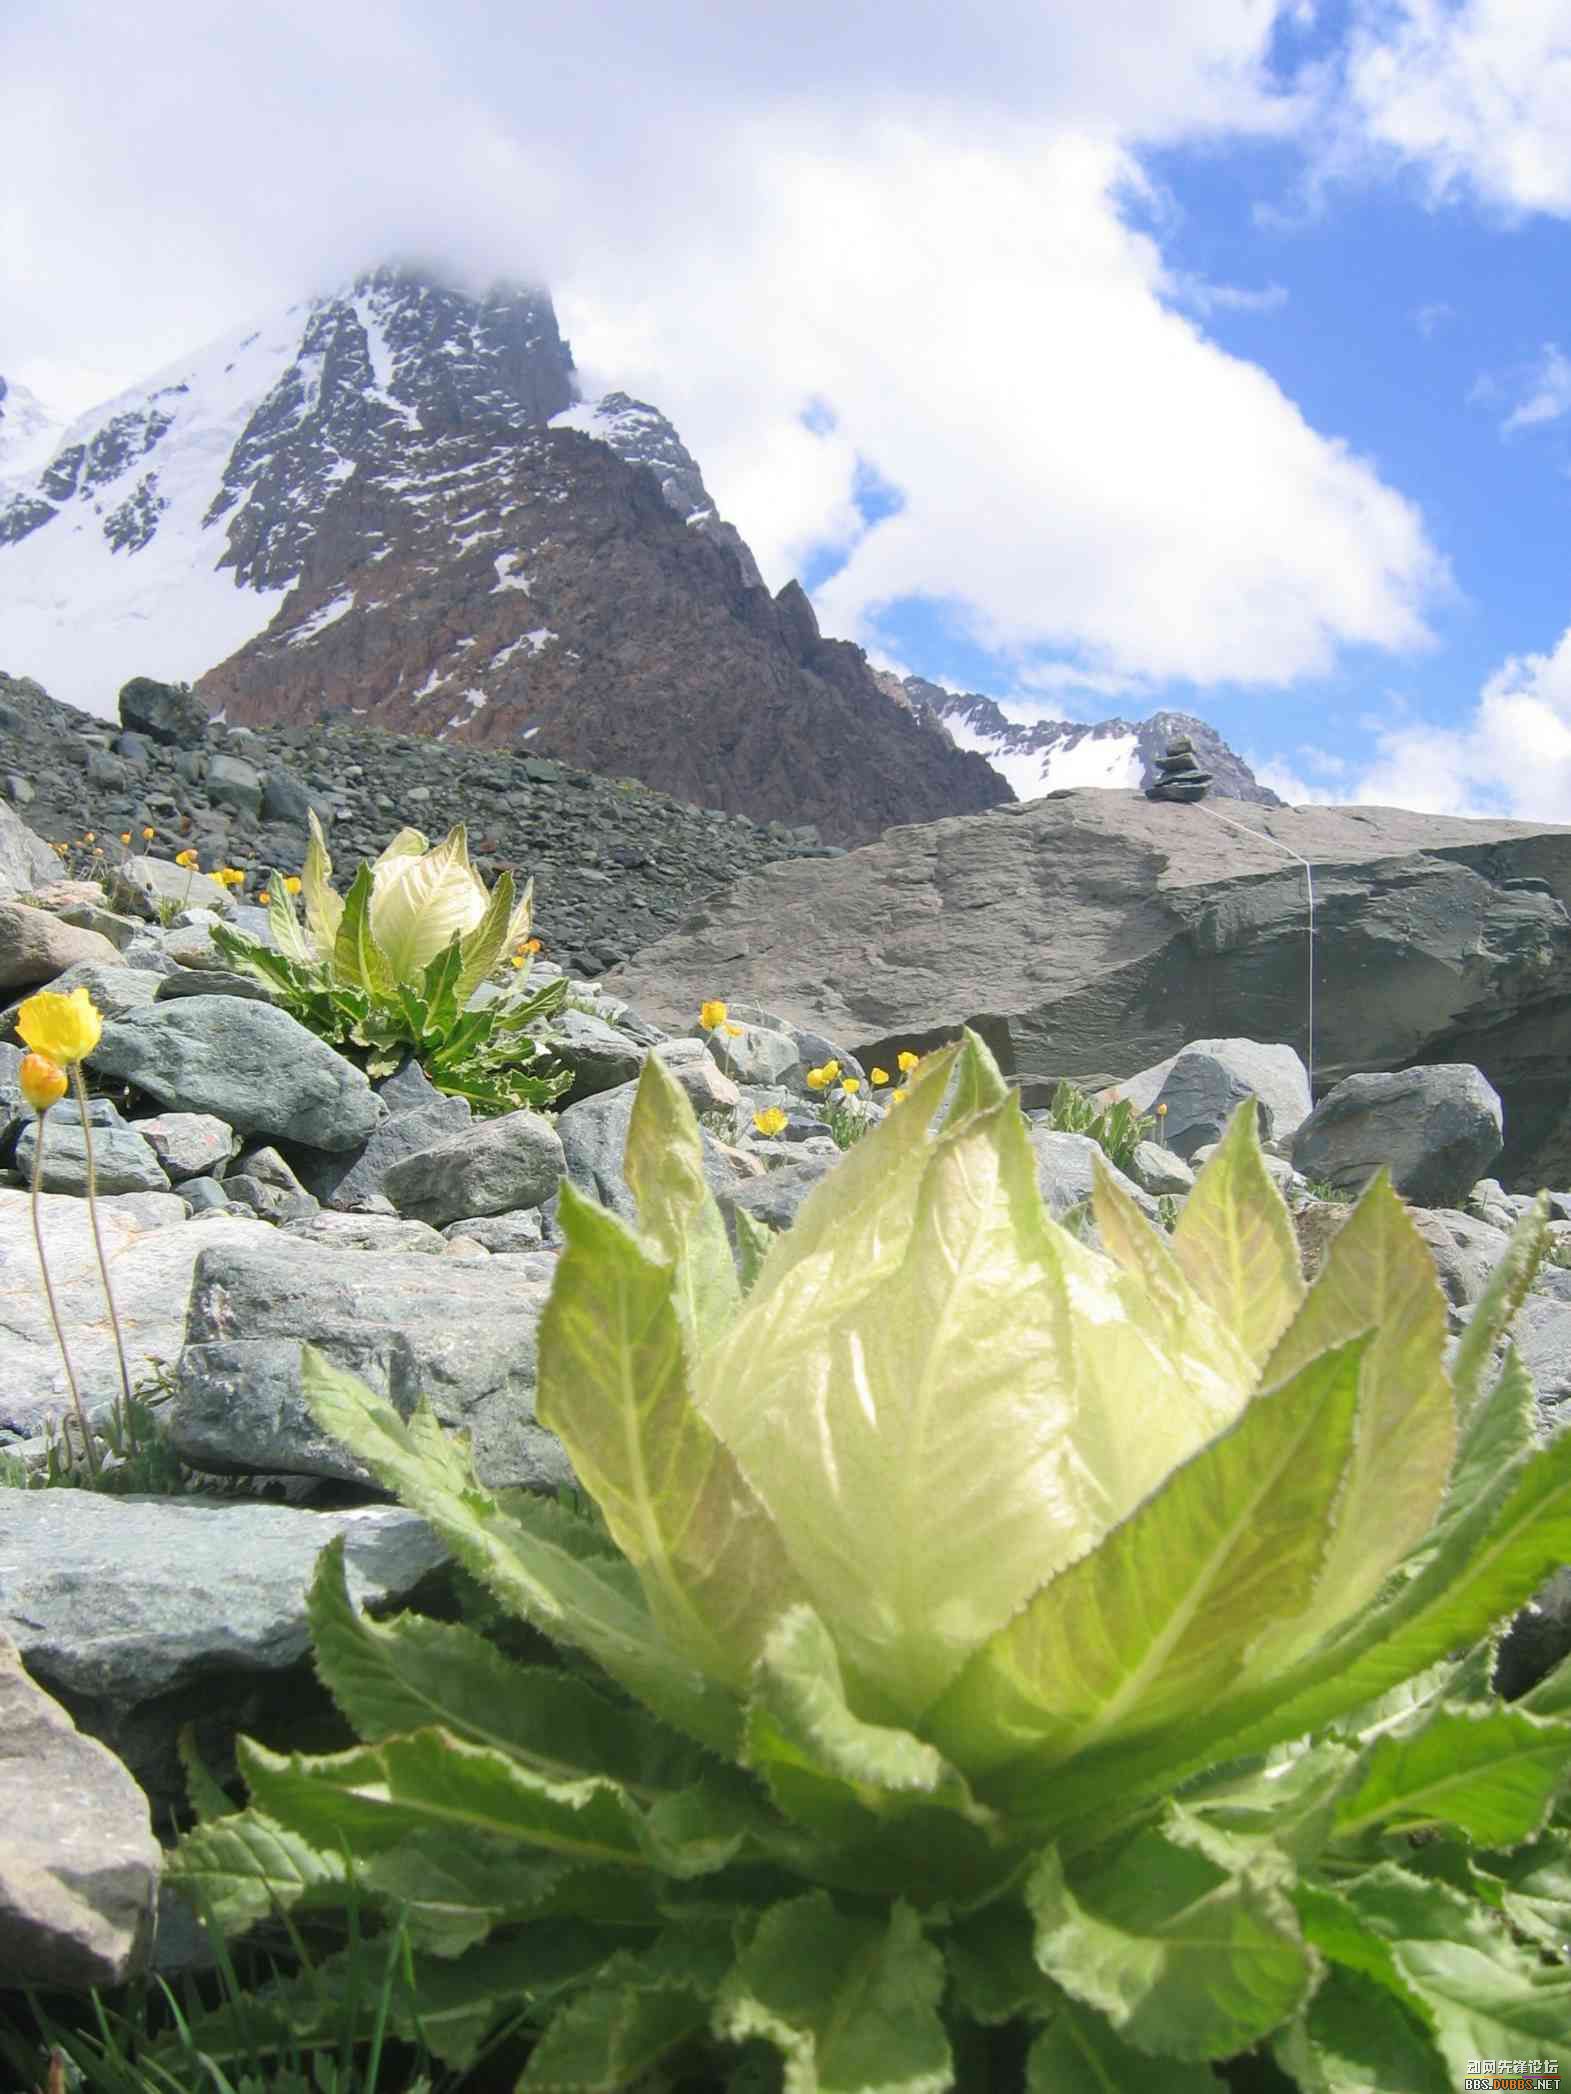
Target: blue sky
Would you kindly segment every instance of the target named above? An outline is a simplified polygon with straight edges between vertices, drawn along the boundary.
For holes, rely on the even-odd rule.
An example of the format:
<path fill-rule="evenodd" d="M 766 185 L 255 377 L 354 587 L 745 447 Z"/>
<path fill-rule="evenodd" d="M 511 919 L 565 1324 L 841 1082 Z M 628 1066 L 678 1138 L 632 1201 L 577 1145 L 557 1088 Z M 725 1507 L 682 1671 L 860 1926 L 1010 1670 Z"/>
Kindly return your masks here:
<path fill-rule="evenodd" d="M 123 19 L 87 0 L 13 0 L 0 25 L 0 116 L 13 172 L 0 212 L 0 372 L 73 412 L 257 313 L 402 253 L 436 256 L 474 283 L 518 275 L 550 286 L 589 391 L 622 386 L 670 414 L 773 585 L 803 576 L 827 633 L 860 641 L 880 663 L 995 696 L 1016 714 L 1095 718 L 1178 706 L 1205 715 L 1287 795 L 1571 820 L 1571 11 L 1562 0 L 994 0 L 879 0 L 817 13 L 612 0 L 494 9 L 481 0 L 152 0 Z"/>

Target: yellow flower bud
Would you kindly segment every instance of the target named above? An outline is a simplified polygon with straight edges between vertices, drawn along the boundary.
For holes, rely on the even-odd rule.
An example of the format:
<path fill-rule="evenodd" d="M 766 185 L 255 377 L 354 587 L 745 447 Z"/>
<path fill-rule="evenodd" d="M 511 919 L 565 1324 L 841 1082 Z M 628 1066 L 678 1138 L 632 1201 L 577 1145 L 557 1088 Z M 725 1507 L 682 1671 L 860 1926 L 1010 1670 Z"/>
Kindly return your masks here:
<path fill-rule="evenodd" d="M 724 1023 L 727 1016 L 727 1006 L 723 1001 L 711 1000 L 702 1004 L 699 1016 L 699 1024 L 703 1030 L 712 1031 Z"/>
<path fill-rule="evenodd" d="M 155 829 L 151 826 L 143 826 L 141 833 L 144 841 L 148 841 L 153 839 L 156 833 Z"/>
<path fill-rule="evenodd" d="M 67 1067 L 90 1055 L 101 1038 L 102 1020 L 85 986 L 79 986 L 67 994 L 41 990 L 22 1003 L 17 1016 L 16 1029 L 29 1048 L 57 1064 Z"/>
<path fill-rule="evenodd" d="M 291 896 L 300 893 L 302 882 L 298 876 L 286 876 L 284 882 L 285 889 Z"/>
<path fill-rule="evenodd" d="M 131 831 L 121 832 L 120 839 L 122 845 L 129 845 L 132 840 Z"/>
<path fill-rule="evenodd" d="M 264 888 L 258 891 L 256 898 L 258 905 L 265 907 L 270 905 L 271 899 L 270 891 Z"/>
<path fill-rule="evenodd" d="M 18 1073 L 19 1085 L 25 1100 L 39 1114 L 44 1113 L 63 1096 L 68 1086 L 67 1073 L 50 1059 L 36 1052 L 30 1052 L 22 1058 Z"/>

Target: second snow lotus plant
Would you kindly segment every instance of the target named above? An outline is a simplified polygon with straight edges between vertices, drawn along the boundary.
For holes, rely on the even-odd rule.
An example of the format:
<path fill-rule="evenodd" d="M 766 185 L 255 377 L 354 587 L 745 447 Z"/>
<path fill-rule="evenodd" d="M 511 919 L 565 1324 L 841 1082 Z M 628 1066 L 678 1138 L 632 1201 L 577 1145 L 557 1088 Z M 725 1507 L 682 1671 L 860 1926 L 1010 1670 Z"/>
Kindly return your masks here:
<path fill-rule="evenodd" d="M 1448 1367 L 1445 1306 L 1423 1238 L 1384 1180 L 1369 1188 L 1306 1290 L 1291 1225 L 1243 1107 L 1166 1239 L 1099 1173 L 1095 1251 L 1046 1218 L 1020 1105 L 973 1034 L 915 1071 L 906 1102 L 843 1158 L 774 1240 L 745 1223 L 734 1261 L 686 1098 L 654 1056 L 641 1076 L 624 1158 L 637 1227 L 562 1186 L 563 1250 L 539 1336 L 537 1416 L 561 1438 L 597 1516 L 522 1491 L 485 1490 L 423 1401 L 410 1417 L 308 1348 L 304 1378 L 313 1415 L 431 1524 L 504 1606 L 566 1649 L 565 1669 L 517 1664 L 470 1629 L 411 1616 L 373 1622 L 351 1604 L 339 1542 L 323 1553 L 309 1603 L 319 1672 L 363 1742 L 344 1753 L 282 1754 L 242 1742 L 249 1808 L 215 1802 L 172 1864 L 237 1929 L 282 1903 L 321 1911 L 357 1890 L 411 1929 L 420 2031 L 455 2066 L 522 2005 L 541 2029 L 521 2089 L 618 2088 L 706 2066 L 718 2086 L 784 2085 L 796 2094 L 991 2086 L 1222 2089 L 1212 2064 L 1263 2047 L 1305 2091 L 1458 2085 L 1472 2056 L 1553 2056 L 1571 2025 L 1571 1660 L 1511 1706 L 1490 1685 L 1499 1627 L 1571 1551 L 1571 1432 L 1539 1448 L 1527 1375 L 1500 1343 L 1543 1247 L 1543 1204 L 1524 1222 Z M 1030 2049 L 1006 2080 L 988 2067 L 995 2027 Z M 274 2009 L 297 2037 L 324 2008 L 300 1992 Z"/>
<path fill-rule="evenodd" d="M 213 926 L 212 939 L 228 962 L 265 982 L 283 1007 L 320 1037 L 358 1057 L 370 1076 L 387 1075 L 412 1052 L 437 1088 L 468 1098 L 478 1111 L 493 1113 L 546 1105 L 570 1085 L 571 1072 L 553 1067 L 548 1046 L 535 1036 L 564 1002 L 564 979 L 527 992 L 527 958 L 492 1001 L 472 1004 L 478 989 L 530 940 L 532 882 L 515 904 L 512 876 L 505 870 L 489 893 L 470 862 L 462 823 L 434 848 L 414 829 L 401 830 L 374 863 L 363 863 L 345 896 L 331 885 L 332 864 L 316 813 L 301 882 L 304 923 L 296 913 L 289 883 L 275 874 L 267 886 L 272 947 L 226 926 Z"/>

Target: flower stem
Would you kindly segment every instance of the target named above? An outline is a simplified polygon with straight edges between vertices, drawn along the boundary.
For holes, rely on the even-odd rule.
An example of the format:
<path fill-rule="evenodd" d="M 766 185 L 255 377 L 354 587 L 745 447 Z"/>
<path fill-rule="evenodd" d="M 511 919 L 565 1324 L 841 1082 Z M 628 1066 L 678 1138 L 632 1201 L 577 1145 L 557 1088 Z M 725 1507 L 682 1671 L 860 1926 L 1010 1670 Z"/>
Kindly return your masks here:
<path fill-rule="evenodd" d="M 40 1207 L 41 1182 L 48 1109 L 47 1105 L 37 1115 L 37 1137 L 31 1186 L 31 1215 L 41 1274 L 51 1317 L 60 1349 L 68 1385 L 83 1438 L 84 1454 L 90 1475 L 97 1481 L 98 1463 L 92 1434 L 71 1360 L 51 1278 L 43 1237 Z"/>
<path fill-rule="evenodd" d="M 124 1429 L 133 1453 L 136 1447 L 132 1391 L 126 1352 L 100 1229 L 96 1200 L 95 1164 L 91 1137 L 89 1104 L 79 1062 L 70 1068 L 82 1124 L 86 1168 L 86 1189 L 91 1228 L 114 1338 L 122 1385 L 124 1408 Z"/>

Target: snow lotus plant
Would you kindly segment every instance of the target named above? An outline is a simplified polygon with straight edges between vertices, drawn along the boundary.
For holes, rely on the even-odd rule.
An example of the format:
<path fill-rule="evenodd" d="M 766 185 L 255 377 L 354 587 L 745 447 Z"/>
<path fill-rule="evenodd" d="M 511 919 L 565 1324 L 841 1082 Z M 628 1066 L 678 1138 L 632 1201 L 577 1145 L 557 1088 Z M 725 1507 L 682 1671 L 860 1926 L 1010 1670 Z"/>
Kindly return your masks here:
<path fill-rule="evenodd" d="M 371 1076 L 387 1075 L 412 1051 L 438 1089 L 467 1097 L 481 1111 L 497 1112 L 544 1105 L 570 1085 L 570 1072 L 550 1068 L 549 1050 L 534 1035 L 566 997 L 564 979 L 526 994 L 527 957 L 508 996 L 472 1009 L 469 1000 L 509 953 L 528 942 L 532 911 L 532 881 L 515 907 L 512 875 L 504 870 L 490 894 L 469 860 L 465 828 L 460 823 L 435 848 L 415 829 L 401 829 L 374 863 L 363 863 L 345 897 L 331 886 L 332 866 L 318 818 L 311 811 L 309 846 L 301 882 L 306 921 L 299 921 L 286 883 L 276 872 L 268 885 L 271 947 L 225 926 L 213 926 L 212 939 L 229 963 L 263 981 L 291 1014 L 328 1043 L 357 1051 Z"/>
<path fill-rule="evenodd" d="M 686 1099 L 654 1057 L 644 1066 L 625 1152 L 637 1229 L 562 1186 L 563 1250 L 539 1336 L 537 1416 L 558 1434 L 595 1509 L 483 1487 L 424 1402 L 408 1418 L 308 1348 L 305 1379 L 313 1415 L 435 1528 L 502 1606 L 565 1649 L 562 1666 L 520 1663 L 464 1624 L 367 1619 L 351 1604 L 338 1542 L 323 1553 L 309 1603 L 318 1669 L 362 1743 L 315 1756 L 240 1743 L 250 1807 L 217 1811 L 187 1836 L 173 1867 L 235 1929 L 282 1905 L 378 1904 L 413 1931 L 412 1991 L 392 2015 L 460 2067 L 497 2021 L 526 2009 L 537 2035 L 521 2088 L 1031 2089 L 1221 2089 L 1214 2063 L 1262 2048 L 1304 2090 L 1449 2088 L 1474 2056 L 1553 2056 L 1571 2028 L 1570 1663 L 1509 1706 L 1489 1684 L 1499 1626 L 1571 1551 L 1571 1432 L 1539 1450 L 1528 1378 L 1499 1342 L 1542 1250 L 1543 1212 L 1526 1220 L 1447 1369 L 1445 1307 L 1424 1242 L 1386 1181 L 1369 1188 L 1306 1291 L 1289 1218 L 1261 1163 L 1251 1103 L 1238 1114 L 1166 1239 L 1101 1174 L 1094 1251 L 1045 1218 L 1021 1110 L 973 1034 L 920 1065 L 905 1103 L 848 1153 L 773 1241 L 743 1220 L 734 1263 Z M 281 1992 L 272 2009 L 298 2039 L 320 2026 L 322 1999 Z"/>

